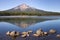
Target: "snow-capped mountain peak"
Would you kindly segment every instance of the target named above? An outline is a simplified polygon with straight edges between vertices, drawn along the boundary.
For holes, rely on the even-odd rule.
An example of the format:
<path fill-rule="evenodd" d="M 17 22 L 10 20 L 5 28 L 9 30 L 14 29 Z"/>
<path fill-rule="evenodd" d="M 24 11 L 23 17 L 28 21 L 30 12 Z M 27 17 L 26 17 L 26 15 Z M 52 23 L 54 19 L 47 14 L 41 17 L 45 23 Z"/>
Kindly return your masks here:
<path fill-rule="evenodd" d="M 15 9 L 25 10 L 25 9 L 29 8 L 29 6 L 25 4 L 22 4 L 14 8 Z"/>

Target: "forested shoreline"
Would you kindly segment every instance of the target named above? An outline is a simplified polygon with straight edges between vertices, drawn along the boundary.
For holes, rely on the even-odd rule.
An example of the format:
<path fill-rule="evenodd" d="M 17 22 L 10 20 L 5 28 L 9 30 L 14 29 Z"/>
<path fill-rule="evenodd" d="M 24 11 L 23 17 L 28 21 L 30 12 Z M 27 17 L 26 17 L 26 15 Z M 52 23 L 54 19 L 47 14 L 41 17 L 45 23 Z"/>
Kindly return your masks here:
<path fill-rule="evenodd" d="M 12 12 L 0 11 L 0 16 L 15 16 L 22 15 L 20 16 L 24 15 L 33 16 L 53 16 L 60 15 L 60 13 L 54 12 Z"/>

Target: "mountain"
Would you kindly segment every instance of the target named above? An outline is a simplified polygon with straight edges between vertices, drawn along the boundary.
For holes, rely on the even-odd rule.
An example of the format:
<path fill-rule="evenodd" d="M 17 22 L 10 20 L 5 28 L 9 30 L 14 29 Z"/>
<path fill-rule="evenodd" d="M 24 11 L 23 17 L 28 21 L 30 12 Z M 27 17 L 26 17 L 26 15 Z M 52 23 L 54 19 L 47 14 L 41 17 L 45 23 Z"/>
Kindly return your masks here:
<path fill-rule="evenodd" d="M 3 15 L 3 16 L 10 15 L 8 16 L 13 15 L 27 15 L 32 16 L 30 15 L 34 16 L 32 15 L 41 16 L 49 16 L 50 15 L 51 16 L 56 15 L 60 15 L 60 13 L 56 12 L 50 12 L 38 9 L 34 8 L 35 7 L 31 7 L 28 5 L 23 3 L 23 4 L 17 6 L 11 9 L 0 12 L 0 16 Z"/>
<path fill-rule="evenodd" d="M 18 6 L 8 10 L 6 11 L 17 12 L 42 12 L 44 10 L 40 10 L 29 6 L 30 5 L 24 4 L 22 4 Z"/>

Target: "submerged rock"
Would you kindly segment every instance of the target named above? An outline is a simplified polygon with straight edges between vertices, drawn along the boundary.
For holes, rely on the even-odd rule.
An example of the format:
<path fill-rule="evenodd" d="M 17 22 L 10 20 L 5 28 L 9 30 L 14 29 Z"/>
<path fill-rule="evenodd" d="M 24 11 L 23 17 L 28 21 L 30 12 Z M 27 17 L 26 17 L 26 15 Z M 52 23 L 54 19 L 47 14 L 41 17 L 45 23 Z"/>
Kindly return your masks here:
<path fill-rule="evenodd" d="M 48 35 L 48 32 L 44 32 L 44 35 Z"/>
<path fill-rule="evenodd" d="M 29 35 L 29 33 L 27 32 L 22 32 L 22 36 L 20 37 L 28 37 Z"/>
<path fill-rule="evenodd" d="M 52 34 L 56 33 L 56 30 L 52 29 L 51 30 L 50 28 L 49 33 Z"/>
<path fill-rule="evenodd" d="M 20 34 L 20 33 L 15 31 L 9 32 L 9 31 L 5 34 L 11 37 L 13 39 L 11 40 L 15 40 L 17 36 L 18 37 Z"/>
<path fill-rule="evenodd" d="M 60 38 L 60 34 L 57 34 L 56 37 L 59 38 Z"/>

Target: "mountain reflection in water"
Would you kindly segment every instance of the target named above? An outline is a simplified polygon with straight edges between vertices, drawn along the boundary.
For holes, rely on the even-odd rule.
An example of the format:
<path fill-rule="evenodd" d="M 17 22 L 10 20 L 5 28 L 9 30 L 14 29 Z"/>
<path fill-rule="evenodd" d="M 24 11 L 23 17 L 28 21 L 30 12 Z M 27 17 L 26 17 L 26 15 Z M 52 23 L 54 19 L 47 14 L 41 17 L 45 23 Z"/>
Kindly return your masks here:
<path fill-rule="evenodd" d="M 51 19 L 37 19 L 33 18 L 35 19 L 29 18 L 4 18 L 6 19 L 3 18 L 1 19 L 0 20 L 2 22 L 8 22 L 21 27 L 24 28 L 25 28 L 36 23 L 48 20 L 53 20 Z"/>

